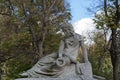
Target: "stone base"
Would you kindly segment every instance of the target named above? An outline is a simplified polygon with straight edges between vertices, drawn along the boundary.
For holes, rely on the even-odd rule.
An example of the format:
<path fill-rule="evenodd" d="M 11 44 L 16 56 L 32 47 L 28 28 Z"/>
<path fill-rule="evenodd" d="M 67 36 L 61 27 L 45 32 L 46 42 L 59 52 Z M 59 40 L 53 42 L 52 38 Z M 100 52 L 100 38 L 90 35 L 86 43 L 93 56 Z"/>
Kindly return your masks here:
<path fill-rule="evenodd" d="M 83 79 L 77 78 L 22 78 L 18 79 L 14 79 L 17 80 L 83 80 Z M 84 79 L 85 80 L 98 80 L 96 79 Z"/>
<path fill-rule="evenodd" d="M 83 74 L 81 75 L 76 74 L 75 67 L 75 65 L 74 64 L 70 66 L 66 66 L 63 71 L 65 71 L 63 73 L 58 76 L 54 78 L 48 77 L 44 77 L 44 76 L 37 78 L 24 78 L 14 79 L 17 80 L 98 80 L 93 78 L 93 77 L 91 64 L 89 63 L 80 63 L 79 65 Z"/>

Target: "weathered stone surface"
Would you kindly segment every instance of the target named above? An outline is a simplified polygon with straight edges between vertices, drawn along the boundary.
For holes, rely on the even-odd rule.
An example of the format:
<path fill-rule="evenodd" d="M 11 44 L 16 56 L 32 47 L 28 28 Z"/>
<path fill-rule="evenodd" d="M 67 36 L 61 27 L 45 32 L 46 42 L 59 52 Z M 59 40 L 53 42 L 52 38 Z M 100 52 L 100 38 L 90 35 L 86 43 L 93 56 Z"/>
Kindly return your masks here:
<path fill-rule="evenodd" d="M 83 79 L 77 78 L 22 78 L 24 79 L 20 78 L 22 79 L 14 79 L 17 80 L 81 80 Z M 87 80 L 97 80 L 95 79 L 84 79 Z"/>
<path fill-rule="evenodd" d="M 59 76 L 56 78 L 51 78 L 47 77 L 43 78 L 26 78 L 14 79 L 17 80 L 97 80 L 93 78 L 92 70 L 91 65 L 90 63 L 82 63 L 80 64 L 79 65 L 81 69 L 83 74 L 81 75 L 76 74 L 75 69 L 75 65 L 74 64 L 70 66 L 69 65 L 67 66 L 63 69 L 63 73 Z"/>
<path fill-rule="evenodd" d="M 94 79 L 93 79 L 92 68 L 90 63 L 88 59 L 87 53 L 87 49 L 86 49 L 84 44 L 84 40 L 82 36 L 74 32 L 73 26 L 71 24 L 68 23 L 64 24 L 60 27 L 64 33 L 65 34 L 63 40 L 62 39 L 59 47 L 58 52 L 54 53 L 53 53 L 42 58 L 30 69 L 20 75 L 25 76 L 29 77 L 27 78 L 15 79 L 18 80 L 96 80 Z M 79 63 L 77 60 L 78 52 L 79 48 L 81 48 L 83 57 L 84 63 Z"/>
<path fill-rule="evenodd" d="M 107 80 L 105 78 L 100 76 L 94 75 L 92 76 L 98 80 Z"/>

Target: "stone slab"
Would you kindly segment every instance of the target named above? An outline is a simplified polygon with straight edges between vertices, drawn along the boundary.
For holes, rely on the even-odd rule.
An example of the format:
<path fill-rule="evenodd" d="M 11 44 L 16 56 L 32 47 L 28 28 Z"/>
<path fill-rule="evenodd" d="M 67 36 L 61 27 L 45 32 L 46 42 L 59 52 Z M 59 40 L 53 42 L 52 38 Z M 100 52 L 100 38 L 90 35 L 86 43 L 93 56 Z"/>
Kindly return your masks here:
<path fill-rule="evenodd" d="M 49 78 L 24 78 L 14 79 L 17 80 L 98 80 L 93 78 L 93 77 L 91 64 L 89 63 L 81 63 L 80 66 L 82 70 L 83 74 L 84 75 L 77 75 L 75 72 L 75 65 L 70 66 L 66 66 L 66 68 L 64 70 L 63 74 L 62 74 L 56 78 L 52 78 L 48 77 Z"/>
<path fill-rule="evenodd" d="M 19 79 L 14 79 L 17 80 L 83 80 L 79 78 L 21 78 Z M 96 79 L 84 79 L 87 80 L 98 80 Z"/>

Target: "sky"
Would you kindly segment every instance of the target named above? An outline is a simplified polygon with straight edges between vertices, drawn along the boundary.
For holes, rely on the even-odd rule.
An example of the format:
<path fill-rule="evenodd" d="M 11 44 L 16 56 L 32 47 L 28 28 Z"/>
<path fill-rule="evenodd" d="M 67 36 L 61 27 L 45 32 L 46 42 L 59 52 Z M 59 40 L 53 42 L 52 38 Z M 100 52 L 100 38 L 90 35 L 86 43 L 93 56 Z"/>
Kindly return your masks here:
<path fill-rule="evenodd" d="M 88 8 L 92 7 L 93 3 L 93 1 L 96 1 L 94 0 L 67 0 L 70 4 L 71 11 L 72 17 L 72 18 L 71 22 L 74 28 L 76 33 L 78 33 L 82 35 L 87 35 L 85 34 L 89 31 L 91 31 L 95 29 L 95 26 L 92 19 L 93 19 L 94 13 L 93 13 L 89 11 L 88 12 Z"/>
<path fill-rule="evenodd" d="M 70 6 L 71 10 L 72 18 L 72 23 L 77 21 L 83 18 L 88 17 L 90 17 L 88 18 L 92 17 L 92 13 L 87 10 L 87 8 L 90 8 L 92 4 L 92 0 L 67 0 L 70 4 L 71 8 Z"/>

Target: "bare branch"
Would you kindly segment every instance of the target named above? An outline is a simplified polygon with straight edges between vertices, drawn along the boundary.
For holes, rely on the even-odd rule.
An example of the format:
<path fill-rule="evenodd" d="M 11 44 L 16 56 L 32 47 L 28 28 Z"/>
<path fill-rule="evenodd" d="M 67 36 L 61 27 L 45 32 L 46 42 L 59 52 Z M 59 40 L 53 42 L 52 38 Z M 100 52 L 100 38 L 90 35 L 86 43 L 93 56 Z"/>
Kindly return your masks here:
<path fill-rule="evenodd" d="M 45 10 L 48 12 L 45 12 L 49 14 L 50 12 L 57 0 L 54 0 L 54 1 L 48 10 Z"/>
<path fill-rule="evenodd" d="M 0 15 L 12 16 L 8 13 L 6 13 L 0 12 Z"/>

